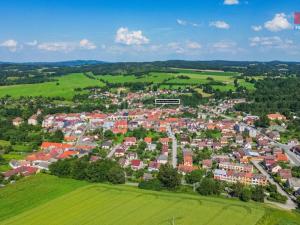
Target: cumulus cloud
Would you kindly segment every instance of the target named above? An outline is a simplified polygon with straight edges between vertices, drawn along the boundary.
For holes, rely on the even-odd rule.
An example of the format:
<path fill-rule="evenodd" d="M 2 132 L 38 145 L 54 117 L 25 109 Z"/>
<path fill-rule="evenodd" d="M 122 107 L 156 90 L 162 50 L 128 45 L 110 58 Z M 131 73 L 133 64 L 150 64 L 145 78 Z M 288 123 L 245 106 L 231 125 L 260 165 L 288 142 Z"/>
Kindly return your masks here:
<path fill-rule="evenodd" d="M 90 50 L 96 49 L 96 45 L 92 42 L 87 39 L 81 39 L 79 43 L 80 47 L 85 49 Z"/>
<path fill-rule="evenodd" d="M 66 42 L 44 42 L 46 43 L 41 43 L 37 45 L 37 48 L 41 50 L 47 51 L 58 52 L 68 52 L 73 50 L 77 47 L 72 43 Z"/>
<path fill-rule="evenodd" d="M 16 51 L 18 46 L 18 42 L 12 39 L 8 39 L 10 40 L 7 40 L 0 44 L 0 46 L 7 48 L 9 51 L 14 52 Z"/>
<path fill-rule="evenodd" d="M 264 27 L 270 31 L 275 32 L 277 32 L 282 30 L 291 29 L 292 27 L 292 26 L 289 22 L 286 15 L 283 13 L 277 13 L 272 20 L 265 22 Z"/>
<path fill-rule="evenodd" d="M 230 25 L 224 21 L 213 21 L 212 23 L 211 21 L 209 25 L 215 27 L 219 29 L 229 29 L 230 27 Z"/>
<path fill-rule="evenodd" d="M 24 43 L 29 46 L 35 46 L 39 43 L 38 42 L 37 40 L 34 40 L 32 41 Z"/>
<path fill-rule="evenodd" d="M 293 47 L 294 46 L 294 42 L 292 40 L 288 39 L 283 39 L 278 36 L 262 37 L 257 36 L 249 39 L 250 41 L 250 46 L 255 47 L 273 48 L 288 49 Z"/>
<path fill-rule="evenodd" d="M 224 0 L 224 3 L 222 4 L 227 5 L 235 5 L 239 4 L 239 0 Z"/>
<path fill-rule="evenodd" d="M 262 26 L 258 25 L 258 26 L 253 25 L 252 27 L 251 25 L 252 30 L 257 32 L 262 30 Z"/>
<path fill-rule="evenodd" d="M 149 43 L 149 39 L 143 35 L 142 31 L 140 30 L 133 31 L 129 31 L 128 28 L 124 27 L 122 27 L 117 30 L 115 38 L 115 42 L 127 45 L 140 45 Z"/>

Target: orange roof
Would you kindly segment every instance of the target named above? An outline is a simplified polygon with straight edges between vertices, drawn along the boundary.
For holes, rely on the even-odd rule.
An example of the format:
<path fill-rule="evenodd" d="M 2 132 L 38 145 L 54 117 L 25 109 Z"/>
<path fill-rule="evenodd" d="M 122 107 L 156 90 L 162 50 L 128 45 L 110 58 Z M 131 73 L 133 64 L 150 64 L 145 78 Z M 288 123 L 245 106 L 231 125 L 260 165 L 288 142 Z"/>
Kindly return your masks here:
<path fill-rule="evenodd" d="M 75 136 L 65 136 L 64 139 L 66 141 L 74 141 L 78 138 Z"/>
<path fill-rule="evenodd" d="M 124 140 L 124 142 L 136 142 L 136 138 L 134 137 L 125 137 Z"/>
<path fill-rule="evenodd" d="M 96 119 L 104 119 L 108 116 L 105 114 L 98 113 L 94 113 L 90 115 L 91 118 Z"/>
<path fill-rule="evenodd" d="M 145 137 L 144 140 L 146 143 L 151 143 L 152 142 L 152 138 L 150 137 Z"/>
<path fill-rule="evenodd" d="M 216 128 L 216 124 L 209 123 L 211 124 L 207 124 L 207 129 L 212 130 Z"/>
<path fill-rule="evenodd" d="M 69 157 L 78 153 L 79 152 L 73 151 L 66 151 L 60 155 L 59 156 L 58 158 L 60 159 L 64 159 Z"/>
<path fill-rule="evenodd" d="M 160 127 L 159 130 L 161 132 L 166 132 L 166 127 Z"/>
<path fill-rule="evenodd" d="M 41 146 L 42 149 L 53 147 L 54 148 L 70 148 L 73 146 L 69 144 L 60 143 L 50 142 L 43 142 Z"/>
<path fill-rule="evenodd" d="M 271 120 L 284 120 L 287 118 L 283 115 L 278 113 L 273 113 L 275 114 L 268 114 L 267 117 Z"/>
<path fill-rule="evenodd" d="M 278 161 L 282 161 L 287 162 L 288 161 L 288 157 L 283 153 L 277 153 L 276 156 L 276 160 Z"/>
<path fill-rule="evenodd" d="M 166 118 L 166 121 L 170 123 L 174 122 L 172 123 L 177 122 L 178 122 L 178 120 L 180 119 L 176 118 L 170 117 L 172 118 Z"/>
<path fill-rule="evenodd" d="M 117 128 L 113 128 L 112 131 L 114 134 L 118 134 L 119 133 L 124 134 L 128 131 L 127 130 L 126 128 L 122 129 Z"/>
<path fill-rule="evenodd" d="M 169 138 L 167 137 L 165 138 L 160 138 L 159 141 L 163 143 L 168 142 L 169 142 Z"/>

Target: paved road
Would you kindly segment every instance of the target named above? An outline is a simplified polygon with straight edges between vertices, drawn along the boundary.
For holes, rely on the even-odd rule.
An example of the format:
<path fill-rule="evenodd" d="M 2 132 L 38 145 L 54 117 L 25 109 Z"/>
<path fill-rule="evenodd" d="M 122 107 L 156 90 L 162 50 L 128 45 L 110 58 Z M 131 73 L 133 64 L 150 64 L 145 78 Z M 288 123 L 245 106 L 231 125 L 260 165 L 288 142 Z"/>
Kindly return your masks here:
<path fill-rule="evenodd" d="M 120 147 L 120 145 L 116 145 L 116 147 L 115 145 L 109 153 L 108 152 L 107 158 L 111 158 L 114 154 L 116 150 L 116 149 Z"/>
<path fill-rule="evenodd" d="M 167 130 L 169 131 L 167 132 L 170 139 L 171 138 L 172 140 L 172 164 L 173 168 L 176 168 L 177 166 L 177 140 L 170 126 L 168 126 Z"/>
<path fill-rule="evenodd" d="M 270 183 L 276 185 L 277 187 L 277 191 L 281 194 L 287 197 L 288 199 L 286 203 L 287 204 L 282 204 L 278 203 L 274 204 L 284 209 L 291 210 L 291 209 L 295 209 L 297 206 L 292 200 L 288 194 L 284 191 L 278 183 L 273 180 L 273 179 L 269 174 L 259 163 L 259 161 L 251 160 L 252 164 L 264 175 L 265 175 Z M 273 203 L 271 202 L 267 201 L 270 203 Z"/>
<path fill-rule="evenodd" d="M 82 139 L 84 136 L 87 130 L 89 130 L 91 126 L 90 122 L 88 122 L 85 128 L 81 134 L 80 135 L 78 139 L 77 138 L 76 146 L 83 144 L 82 143 Z"/>

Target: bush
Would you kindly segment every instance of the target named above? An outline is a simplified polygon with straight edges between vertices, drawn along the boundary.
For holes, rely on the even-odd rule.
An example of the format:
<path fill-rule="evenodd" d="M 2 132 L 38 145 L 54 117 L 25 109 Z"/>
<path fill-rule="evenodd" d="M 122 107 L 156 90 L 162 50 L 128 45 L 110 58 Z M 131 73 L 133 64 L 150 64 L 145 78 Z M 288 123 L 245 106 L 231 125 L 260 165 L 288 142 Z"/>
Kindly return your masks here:
<path fill-rule="evenodd" d="M 252 193 L 250 189 L 248 188 L 243 188 L 243 189 L 240 195 L 240 200 L 247 202 L 250 201 Z"/>
<path fill-rule="evenodd" d="M 115 166 L 116 167 L 113 167 L 109 170 L 107 175 L 108 179 L 108 181 L 114 184 L 124 184 L 125 182 L 125 173 L 123 169 L 119 167 Z"/>
<path fill-rule="evenodd" d="M 286 202 L 288 198 L 286 196 L 279 194 L 281 193 L 275 192 L 270 193 L 270 196 L 267 197 L 268 200 L 276 202 L 283 203 L 283 204 L 286 203 Z"/>
<path fill-rule="evenodd" d="M 158 191 L 162 189 L 163 187 L 161 183 L 158 179 L 151 179 L 153 180 L 144 181 L 146 180 L 141 181 L 138 186 L 138 187 L 142 189 L 153 190 Z"/>
<path fill-rule="evenodd" d="M 198 169 L 200 170 L 195 170 L 190 173 L 186 174 L 185 179 L 188 184 L 193 184 L 201 181 L 205 173 L 205 172 L 206 171 L 202 170 Z"/>
<path fill-rule="evenodd" d="M 221 192 L 221 184 L 220 182 L 215 180 L 211 178 L 204 178 L 201 182 L 198 188 L 197 187 L 197 192 L 202 195 L 219 195 Z"/>

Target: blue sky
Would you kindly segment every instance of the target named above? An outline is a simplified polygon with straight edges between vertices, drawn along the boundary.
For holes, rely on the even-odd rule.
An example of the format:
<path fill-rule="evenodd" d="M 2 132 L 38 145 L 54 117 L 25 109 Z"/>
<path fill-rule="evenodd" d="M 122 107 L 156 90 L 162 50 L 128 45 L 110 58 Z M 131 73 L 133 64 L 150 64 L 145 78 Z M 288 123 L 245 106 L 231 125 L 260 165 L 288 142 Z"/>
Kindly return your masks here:
<path fill-rule="evenodd" d="M 111 0 L 107 1 L 93 0 L 2 0 L 0 4 L 0 61 L 26 62 L 31 61 L 55 61 L 81 59 L 94 59 L 108 61 L 147 61 L 172 59 L 203 60 L 221 59 L 230 60 L 259 60 L 263 61 L 276 60 L 300 61 L 300 30 L 294 29 L 293 18 L 293 13 L 300 10 L 300 0 L 173 0 Z"/>

